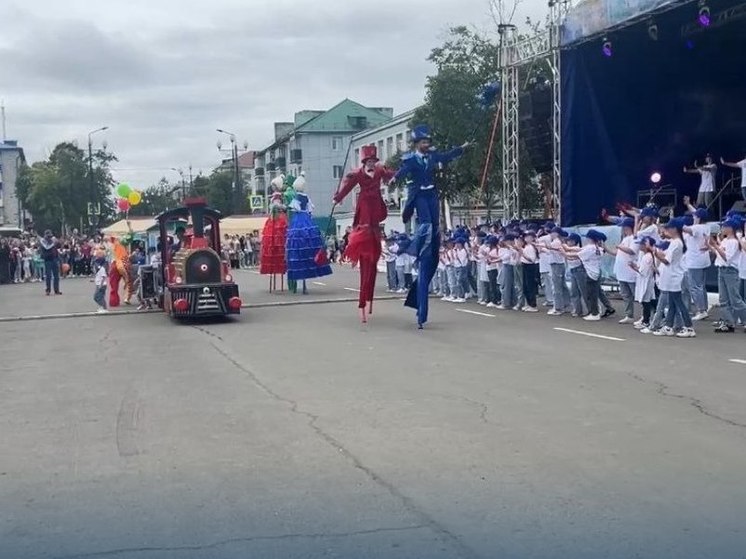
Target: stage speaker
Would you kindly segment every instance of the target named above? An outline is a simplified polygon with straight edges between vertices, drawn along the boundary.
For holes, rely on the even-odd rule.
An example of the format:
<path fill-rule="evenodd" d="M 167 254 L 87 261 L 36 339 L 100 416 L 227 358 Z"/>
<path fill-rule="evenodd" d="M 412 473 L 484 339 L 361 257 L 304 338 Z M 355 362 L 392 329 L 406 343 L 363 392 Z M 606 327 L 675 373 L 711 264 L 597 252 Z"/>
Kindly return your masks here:
<path fill-rule="evenodd" d="M 737 200 L 733 205 L 730 210 L 731 212 L 746 213 L 746 201 L 742 200 Z"/>

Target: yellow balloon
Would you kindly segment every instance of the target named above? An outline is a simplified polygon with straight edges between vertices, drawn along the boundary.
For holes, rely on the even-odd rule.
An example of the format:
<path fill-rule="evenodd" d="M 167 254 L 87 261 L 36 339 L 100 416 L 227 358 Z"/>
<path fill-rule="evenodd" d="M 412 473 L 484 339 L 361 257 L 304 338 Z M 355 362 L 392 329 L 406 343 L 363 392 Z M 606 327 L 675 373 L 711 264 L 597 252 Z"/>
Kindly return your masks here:
<path fill-rule="evenodd" d="M 128 196 L 128 200 L 131 206 L 137 206 L 141 201 L 142 197 L 140 192 L 134 190 L 130 192 Z"/>

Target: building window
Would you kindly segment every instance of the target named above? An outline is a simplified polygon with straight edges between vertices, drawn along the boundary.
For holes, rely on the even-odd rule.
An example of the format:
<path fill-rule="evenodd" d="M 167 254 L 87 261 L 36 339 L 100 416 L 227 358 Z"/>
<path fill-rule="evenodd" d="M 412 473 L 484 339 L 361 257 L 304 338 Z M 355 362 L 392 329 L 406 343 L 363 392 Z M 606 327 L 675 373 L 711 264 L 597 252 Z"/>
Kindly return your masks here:
<path fill-rule="evenodd" d="M 336 137 L 336 136 L 332 138 L 332 150 L 334 151 L 338 151 L 342 149 L 343 142 L 343 138 L 341 137 Z"/>
<path fill-rule="evenodd" d="M 403 152 L 405 149 L 403 134 L 401 133 L 400 133 L 396 135 L 396 142 L 397 150 L 401 152 Z"/>
<path fill-rule="evenodd" d="M 384 159 L 387 159 L 393 156 L 395 152 L 394 147 L 394 139 L 393 137 L 389 137 L 386 141 L 386 155 Z"/>
<path fill-rule="evenodd" d="M 344 174 L 344 170 L 342 166 L 335 165 L 334 167 L 333 165 L 333 178 L 337 179 L 341 179 L 342 178 Z"/>
<path fill-rule="evenodd" d="M 360 164 L 360 150 L 358 147 L 354 152 L 354 166 L 359 166 Z"/>
<path fill-rule="evenodd" d="M 377 149 L 379 157 L 385 160 L 384 146 L 384 142 L 383 140 L 379 140 L 377 144 Z"/>

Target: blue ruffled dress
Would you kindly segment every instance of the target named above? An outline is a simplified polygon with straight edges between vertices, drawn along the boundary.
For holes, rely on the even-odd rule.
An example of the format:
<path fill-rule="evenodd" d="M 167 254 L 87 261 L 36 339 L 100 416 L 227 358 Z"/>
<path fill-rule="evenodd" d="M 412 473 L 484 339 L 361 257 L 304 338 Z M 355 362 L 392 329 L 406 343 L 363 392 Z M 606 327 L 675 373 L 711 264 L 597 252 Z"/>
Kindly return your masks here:
<path fill-rule="evenodd" d="M 311 215 L 312 205 L 306 193 L 298 192 L 290 205 L 292 213 L 287 233 L 286 247 L 287 269 L 288 281 L 299 281 L 317 277 L 332 275 L 331 265 L 327 264 L 320 266 L 316 264 L 315 257 L 319 250 L 325 247 L 319 228 L 314 224 Z"/>

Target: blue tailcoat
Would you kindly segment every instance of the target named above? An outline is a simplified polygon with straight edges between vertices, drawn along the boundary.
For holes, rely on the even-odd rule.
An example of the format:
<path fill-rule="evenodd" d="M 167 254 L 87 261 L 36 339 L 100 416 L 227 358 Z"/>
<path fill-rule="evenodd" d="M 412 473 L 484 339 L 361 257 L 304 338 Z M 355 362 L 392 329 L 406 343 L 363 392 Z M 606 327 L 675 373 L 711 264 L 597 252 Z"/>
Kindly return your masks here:
<path fill-rule="evenodd" d="M 463 149 L 459 147 L 446 152 L 430 150 L 423 156 L 417 153 L 411 152 L 403 156 L 400 168 L 395 175 L 395 179 L 409 178 L 411 182 L 402 216 L 406 224 L 416 212 L 417 226 L 415 237 L 415 246 L 419 269 L 418 279 L 413 283 L 404 306 L 416 309 L 419 325 L 427 323 L 428 313 L 429 287 L 438 265 L 440 243 L 439 224 L 440 211 L 438 194 L 435 185 L 435 174 L 439 168 L 439 163 L 444 165 L 463 155 Z"/>

